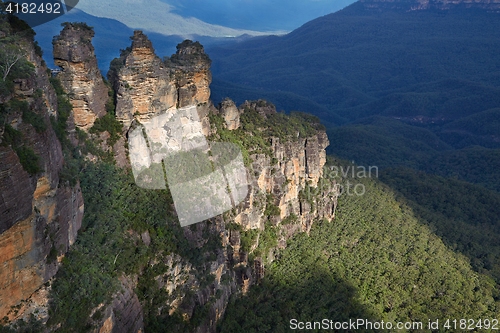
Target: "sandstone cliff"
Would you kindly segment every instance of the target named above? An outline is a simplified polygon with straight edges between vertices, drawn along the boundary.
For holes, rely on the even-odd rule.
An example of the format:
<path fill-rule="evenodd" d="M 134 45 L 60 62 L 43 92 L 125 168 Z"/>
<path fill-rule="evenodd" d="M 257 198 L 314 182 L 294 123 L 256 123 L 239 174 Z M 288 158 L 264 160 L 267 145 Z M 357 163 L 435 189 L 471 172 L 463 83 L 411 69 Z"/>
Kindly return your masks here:
<path fill-rule="evenodd" d="M 108 99 L 108 89 L 104 83 L 98 66 L 97 61 L 91 41 L 94 35 L 94 31 L 82 23 L 74 23 L 65 25 L 59 36 L 55 37 L 53 41 L 53 49 L 54 63 L 62 69 L 58 76 L 66 92 L 70 97 L 70 101 L 73 106 L 72 116 L 71 120 L 77 128 L 87 130 L 92 127 L 96 119 L 101 117 L 106 113 L 105 105 Z"/>
<path fill-rule="evenodd" d="M 328 139 L 318 124 L 302 118 L 294 118 L 295 124 L 286 125 L 292 118 L 276 112 L 274 106 L 264 101 L 247 102 L 238 107 L 228 98 L 215 108 L 210 100 L 210 61 L 199 42 L 185 41 L 178 46 L 176 55 L 162 60 L 154 52 L 152 44 L 142 32 L 137 31 L 132 38 L 132 45 L 112 62 L 109 78 L 114 90 L 116 117 L 124 128 L 113 147 L 118 165 L 126 168 L 127 150 L 127 136 L 138 123 L 146 124 L 159 115 L 176 113 L 180 108 L 196 106 L 200 128 L 208 142 L 232 142 L 240 148 L 245 161 L 248 185 L 248 193 L 245 200 L 223 214 L 184 228 L 177 227 L 176 242 L 171 248 L 178 250 L 154 252 L 136 271 L 117 274 L 108 271 L 118 285 L 108 301 L 93 303 L 87 322 L 95 332 L 145 332 L 149 325 L 163 323 L 172 331 L 185 330 L 202 333 L 215 332 L 217 322 L 223 316 L 231 296 L 248 291 L 250 287 L 264 277 L 266 268 L 290 237 L 299 232 L 308 232 L 316 219 L 330 220 L 334 217 L 337 195 L 333 186 L 322 186 Z M 0 287 L 0 319 L 3 313 L 11 319 L 38 312 L 43 322 L 47 316 L 47 300 L 56 284 L 39 287 L 53 277 L 65 252 L 74 241 L 82 220 L 83 204 L 79 186 L 70 187 L 60 181 L 59 176 L 64 160 L 61 146 L 50 125 L 49 115 L 57 115 L 57 98 L 48 81 L 46 70 L 32 50 L 30 60 L 35 64 L 37 75 L 19 85 L 17 97 L 28 102 L 31 109 L 44 118 L 47 130 L 37 132 L 32 125 L 23 122 L 20 112 L 9 114 L 8 123 L 22 132 L 27 139 L 24 144 L 30 146 L 40 158 L 43 170 L 32 174 L 23 169 L 13 145 L 0 146 L 0 185 L 2 192 L 0 199 L 0 247 L 1 281 L 5 281 Z M 88 145 L 106 150 L 110 133 L 90 131 L 97 118 L 103 114 L 107 93 L 97 68 L 91 40 L 94 33 L 83 26 L 67 24 L 54 43 L 55 62 L 64 69 L 58 76 L 72 104 L 74 125 L 92 134 L 79 141 L 81 152 Z M 137 230 L 129 228 L 119 242 L 135 248 L 135 253 L 146 253 L 159 236 L 159 229 Z M 89 157 L 87 164 L 103 158 L 98 154 Z M 111 260 L 113 268 L 121 253 L 119 249 Z M 58 331 L 58 323 L 46 330 Z M 190 248 L 188 252 L 178 249 L 182 246 Z M 93 233 L 92 227 L 83 232 Z"/>
<path fill-rule="evenodd" d="M 160 290 L 165 290 L 168 296 L 163 306 L 155 310 L 159 319 L 179 315 L 187 322 L 199 322 L 193 330 L 197 332 L 214 332 L 216 324 L 223 314 L 230 298 L 234 293 L 246 292 L 251 285 L 259 281 L 265 275 L 265 266 L 272 261 L 277 250 L 286 246 L 286 241 L 297 232 L 308 232 L 316 219 L 333 219 L 338 194 L 330 186 L 312 195 L 306 191 L 318 187 L 326 160 L 325 148 L 330 144 L 324 130 L 315 130 L 312 134 L 303 137 L 294 133 L 292 137 L 281 138 L 264 133 L 266 129 L 261 127 L 263 147 L 257 145 L 246 152 L 249 158 L 247 168 L 249 188 L 247 198 L 234 209 L 209 221 L 183 228 L 184 235 L 192 246 L 199 249 L 206 260 L 202 264 L 194 265 L 188 259 L 177 254 L 157 254 L 148 270 L 167 266 L 166 272 L 154 278 Z M 136 31 L 132 38 L 132 45 L 122 52 L 122 56 L 112 62 L 108 77 L 114 88 L 116 96 L 116 116 L 124 126 L 125 134 L 138 123 L 146 124 L 161 114 L 175 114 L 180 107 L 196 106 L 204 133 L 210 141 L 226 141 L 232 131 L 243 138 L 261 134 L 247 132 L 243 127 L 251 125 L 253 115 L 260 117 L 264 123 L 277 117 L 276 109 L 265 101 L 247 102 L 238 108 L 231 100 L 227 99 L 216 108 L 211 104 L 209 85 L 211 81 L 210 62 L 201 45 L 187 40 L 178 46 L 176 54 L 162 61 L 154 52 L 152 44 L 142 32 Z M 118 332 L 117 324 L 120 319 L 112 309 L 117 306 L 112 304 L 107 308 L 101 331 Z M 268 243 L 262 235 L 271 231 L 276 237 L 276 242 Z M 134 312 L 128 311 L 130 317 L 142 319 L 141 308 L 136 307 Z M 214 238 L 221 243 L 215 248 L 206 249 Z M 134 331 L 145 324 L 136 322 Z M 202 308 L 206 314 L 203 318 L 198 317 Z"/>
<path fill-rule="evenodd" d="M 134 119 L 142 122 L 150 120 L 153 116 L 173 111 L 174 109 L 192 105 L 197 106 L 200 118 L 207 128 L 207 122 L 206 118 L 210 105 L 210 92 L 209 85 L 211 81 L 211 75 L 209 69 L 210 61 L 204 52 L 203 48 L 199 43 L 185 42 L 179 45 L 177 52 L 171 59 L 162 60 L 155 54 L 151 41 L 140 31 L 134 31 L 131 47 L 125 50 L 119 59 L 114 60 L 108 76 L 115 90 L 116 98 L 116 118 L 123 123 L 125 128 L 129 127 Z"/>
<path fill-rule="evenodd" d="M 6 317 L 12 319 L 25 316 L 32 310 L 28 305 L 33 299 L 44 304 L 47 300 L 41 288 L 43 284 L 53 277 L 59 266 L 58 261 L 75 240 L 77 232 L 81 225 L 83 213 L 83 200 L 79 185 L 72 187 L 60 183 L 59 174 L 63 166 L 64 160 L 61 146 L 51 125 L 49 115 L 57 116 L 57 99 L 54 90 L 50 84 L 46 68 L 31 38 L 14 36 L 25 57 L 35 67 L 28 78 L 14 79 L 14 92 L 3 96 L 2 113 L 2 141 L 0 147 L 0 318 Z M 6 31 L 8 35 L 14 31 Z"/>

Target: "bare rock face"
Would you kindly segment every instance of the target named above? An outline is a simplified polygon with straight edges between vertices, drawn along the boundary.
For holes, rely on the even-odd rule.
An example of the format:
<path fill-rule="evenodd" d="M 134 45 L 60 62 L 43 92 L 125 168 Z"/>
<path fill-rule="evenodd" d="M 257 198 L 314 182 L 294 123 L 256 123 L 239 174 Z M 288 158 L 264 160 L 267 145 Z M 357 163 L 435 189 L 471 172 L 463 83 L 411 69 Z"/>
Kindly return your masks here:
<path fill-rule="evenodd" d="M 276 137 L 269 137 L 271 144 L 271 154 L 251 154 L 251 164 L 247 166 L 249 185 L 248 197 L 234 209 L 212 219 L 184 228 L 184 235 L 189 242 L 196 247 L 201 248 L 208 242 L 207 235 L 217 235 L 222 243 L 220 248 L 206 254 L 204 272 L 200 272 L 185 259 L 178 255 L 170 255 L 161 262 L 170 269 L 155 278 L 159 286 L 167 291 L 169 296 L 166 304 L 170 308 L 169 314 L 178 313 L 187 321 L 201 308 L 208 309 L 208 314 L 193 332 L 202 333 L 216 332 L 216 324 L 223 316 L 231 296 L 240 292 L 244 294 L 250 290 L 251 286 L 261 280 L 265 275 L 265 267 L 274 260 L 274 254 L 277 248 L 284 248 L 288 239 L 298 232 L 308 232 L 316 219 L 330 220 L 334 217 L 338 194 L 332 180 L 326 179 L 323 170 L 326 160 L 325 149 L 329 143 L 325 131 L 318 131 L 312 136 L 282 142 Z M 224 127 L 236 130 L 235 121 L 242 114 L 250 109 L 264 116 L 268 116 L 276 112 L 273 106 L 262 101 L 245 103 L 238 109 L 231 100 L 225 100 L 219 107 L 218 113 L 226 122 Z M 242 247 L 242 233 L 251 229 L 263 231 L 271 226 L 277 229 L 278 241 L 275 248 L 271 248 L 264 258 L 255 256 L 252 252 L 259 246 L 259 236 L 249 248 Z M 213 281 L 207 286 L 200 283 L 199 276 L 213 276 Z M 270 206 L 274 206 L 273 216 L 269 216 Z"/>
<path fill-rule="evenodd" d="M 228 99 L 227 99 L 222 102 L 221 103 L 219 107 L 220 112 L 224 118 L 226 124 L 226 128 L 230 130 L 234 130 L 239 128 L 240 124 L 240 112 L 232 100 Z"/>
<path fill-rule="evenodd" d="M 23 169 L 15 152 L 9 147 L 0 147 L 0 161 L 3 161 L 0 165 L 0 187 L 2 190 L 0 193 L 0 223 L 0 233 L 1 233 L 13 226 L 18 221 L 24 220 L 32 214 L 32 206 L 34 187 L 28 173 Z"/>
<path fill-rule="evenodd" d="M 170 71 L 155 54 L 151 43 L 143 33 L 139 31 L 135 31 L 132 40 L 132 46 L 130 52 L 122 54 L 121 58 L 114 62 L 119 62 L 121 67 L 114 72 L 112 68 L 109 74 L 114 86 L 116 95 L 116 115 L 118 120 L 122 122 L 127 130 L 136 115 L 139 121 L 146 121 L 152 118 L 156 114 L 163 113 L 176 106 L 178 97 L 176 86 Z"/>
<path fill-rule="evenodd" d="M 21 82 L 13 96 L 9 96 L 6 102 L 13 98 L 26 102 L 30 110 L 38 115 L 45 125 L 45 130 L 36 131 L 31 124 L 24 122 L 20 111 L 12 111 L 4 121 L 21 134 L 22 141 L 15 146 L 11 145 L 0 147 L 0 318 L 7 317 L 11 320 L 22 317 L 25 310 L 24 304 L 34 303 L 28 300 L 32 297 L 36 302 L 47 297 L 38 295 L 38 291 L 43 294 L 42 285 L 54 276 L 58 268 L 58 261 L 74 242 L 83 217 L 83 200 L 79 185 L 72 187 L 59 183 L 59 174 L 63 165 L 63 156 L 61 146 L 50 124 L 49 115 L 55 114 L 57 107 L 57 98 L 48 78 L 47 69 L 42 63 L 41 57 L 36 54 L 32 41 L 27 41 L 24 46 L 28 60 L 35 65 L 35 75 Z M 31 150 L 38 156 L 40 171 L 34 174 L 28 173 L 22 165 L 16 152 L 20 145 Z"/>
<path fill-rule="evenodd" d="M 54 63 L 63 69 L 58 75 L 65 90 L 68 95 L 73 106 L 73 119 L 76 127 L 87 131 L 94 123 L 96 119 L 101 117 L 106 113 L 105 105 L 108 99 L 108 90 L 103 81 L 102 76 L 98 68 L 97 61 L 91 41 L 94 35 L 93 30 L 85 25 L 77 23 L 73 24 L 68 23 L 57 37 L 53 40 L 53 45 Z"/>
<path fill-rule="evenodd" d="M 247 198 L 231 212 L 184 229 L 184 235 L 193 246 L 200 248 L 207 242 L 206 235 L 217 235 L 222 241 L 222 248 L 208 255 L 212 258 L 205 263 L 203 272 L 192 266 L 188 260 L 177 255 L 159 256 L 152 265 L 161 264 L 169 268 L 164 273 L 155 277 L 158 287 L 165 290 L 169 296 L 165 304 L 168 314 L 178 313 L 188 321 L 199 308 L 208 307 L 209 316 L 194 330 L 199 333 L 215 332 L 217 322 L 223 315 L 230 298 L 235 292 L 247 292 L 251 285 L 263 278 L 266 265 L 274 258 L 272 253 L 264 259 L 256 258 L 250 263 L 248 249 L 242 249 L 239 230 L 227 230 L 227 224 L 239 224 L 243 230 L 255 229 L 264 230 L 268 221 L 280 227 L 278 247 L 284 247 L 288 239 L 298 232 L 308 232 L 317 218 L 333 219 L 337 194 L 332 186 L 319 189 L 326 160 L 325 149 L 329 143 L 325 132 L 319 131 L 314 136 L 281 143 L 278 138 L 270 138 L 272 155 L 260 154 L 250 156 L 253 162 L 248 168 L 250 188 Z M 217 111 L 210 101 L 210 61 L 199 42 L 186 41 L 178 45 L 176 55 L 162 60 L 156 56 L 151 43 L 141 31 L 135 31 L 131 47 L 121 53 L 121 57 L 112 62 L 108 77 L 114 88 L 116 96 L 116 116 L 124 124 L 124 131 L 128 131 L 136 120 L 146 124 L 159 115 L 174 112 L 183 107 L 196 106 L 204 135 L 213 134 L 208 118 L 209 113 L 219 114 L 223 117 L 226 129 L 235 130 L 240 129 L 240 116 L 249 107 L 264 117 L 276 113 L 275 107 L 263 101 L 247 102 L 239 108 L 229 99 L 222 102 Z M 115 324 L 121 317 L 106 316 L 101 326 L 101 332 L 114 331 Z M 207 285 L 200 280 L 200 276 L 214 276 L 214 281 Z M 266 212 L 271 204 L 278 213 L 270 218 Z M 141 323 L 131 322 L 127 328 L 135 332 Z M 137 309 L 130 316 L 142 319 Z M 307 194 L 309 188 L 314 188 L 319 193 Z"/>
<path fill-rule="evenodd" d="M 292 216 L 297 217 L 293 227 L 288 225 L 286 227 L 308 232 L 314 220 L 318 218 L 333 219 L 337 194 L 334 187 L 330 184 L 318 190 L 323 173 L 323 168 L 326 162 L 326 153 L 325 148 L 330 144 L 325 131 L 319 131 L 314 136 L 282 142 L 277 138 L 271 137 L 272 155 L 260 154 L 251 156 L 253 161 L 249 169 L 250 190 L 245 204 L 240 206 L 234 216 L 234 222 L 242 225 L 244 229 L 264 229 L 264 224 L 268 217 L 263 213 L 267 205 L 275 205 L 279 210 L 279 214 L 272 218 L 275 225 Z M 272 107 L 260 105 L 248 102 L 240 107 L 240 114 L 251 108 L 263 115 L 268 115 L 277 111 Z M 273 201 L 268 203 L 267 194 L 273 194 Z M 314 194 L 306 192 L 315 189 Z M 322 200 L 320 203 L 312 201 Z"/>
<path fill-rule="evenodd" d="M 102 325 L 95 333 L 119 333 L 124 332 L 139 333 L 144 332 L 144 329 L 142 307 L 137 296 L 134 291 L 137 286 L 137 281 L 127 277 L 121 277 L 120 280 L 121 286 L 121 290 L 113 296 L 113 302 L 105 309 L 99 309 L 104 312 L 104 317 Z"/>
<path fill-rule="evenodd" d="M 174 112 L 175 109 L 192 105 L 197 106 L 200 120 L 203 122 L 211 105 L 209 100 L 210 96 L 209 85 L 211 81 L 210 62 L 201 45 L 190 41 L 186 41 L 178 45 L 177 53 L 173 56 L 162 61 L 155 53 L 151 43 L 141 31 L 134 31 L 131 48 L 122 53 L 120 58 L 114 60 L 108 76 L 114 87 L 116 95 L 116 118 L 124 124 L 125 129 L 129 128 L 133 120 L 136 119 L 141 122 L 147 122 L 156 115 L 169 112 Z"/>

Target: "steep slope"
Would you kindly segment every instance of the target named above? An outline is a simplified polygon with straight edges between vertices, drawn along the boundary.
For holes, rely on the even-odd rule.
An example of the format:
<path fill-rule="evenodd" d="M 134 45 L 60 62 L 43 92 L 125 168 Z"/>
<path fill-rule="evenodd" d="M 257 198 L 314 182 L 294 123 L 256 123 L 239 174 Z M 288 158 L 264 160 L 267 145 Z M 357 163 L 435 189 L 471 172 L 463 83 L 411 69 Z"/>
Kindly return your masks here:
<path fill-rule="evenodd" d="M 472 317 L 498 318 L 499 310 L 496 288 L 490 277 L 480 274 L 472 268 L 467 258 L 452 251 L 448 241 L 444 242 L 433 233 L 435 227 L 441 228 L 440 233 L 450 234 L 446 238 L 457 234 L 444 225 L 425 225 L 429 220 L 409 206 L 404 198 L 377 180 L 368 178 L 353 178 L 349 175 L 344 180 L 343 185 L 364 186 L 364 195 L 344 192 L 339 198 L 336 217 L 333 223 L 324 222 L 315 224 L 309 235 L 302 234 L 291 240 L 288 247 L 280 253 L 280 260 L 271 266 L 261 284 L 250 291 L 247 296 L 234 299 L 229 306 L 225 316 L 220 325 L 220 332 L 234 332 L 239 330 L 247 332 L 286 332 L 298 323 L 321 323 L 320 328 L 333 331 L 337 324 L 348 323 L 355 318 L 365 319 L 362 325 L 347 327 L 370 332 L 380 331 L 395 332 L 397 323 L 409 323 L 406 331 L 429 331 L 428 322 L 439 319 L 441 331 L 445 331 L 446 319 L 467 314 Z M 414 194 L 411 181 L 401 185 L 403 190 Z M 487 218 L 490 228 L 498 229 L 498 220 Z M 482 228 L 477 225 L 476 236 L 480 237 Z M 430 199 L 426 192 L 421 191 L 422 198 Z M 339 169 L 348 165 L 331 164 Z M 376 329 L 376 322 L 385 324 Z M 464 238 L 459 244 L 468 244 Z M 447 182 L 440 183 L 442 190 Z M 321 331 L 317 325 L 314 331 Z M 460 210 L 460 204 L 454 208 Z"/>
<path fill-rule="evenodd" d="M 151 41 L 139 30 L 132 36 L 132 45 L 113 61 L 109 76 L 115 95 L 115 105 L 87 131 L 76 131 L 81 156 L 75 158 L 86 206 L 82 230 L 51 286 L 48 326 L 54 331 L 61 332 L 91 328 L 97 331 L 176 331 L 214 332 L 216 323 L 225 311 L 230 295 L 248 291 L 251 286 L 264 276 L 266 267 L 274 260 L 277 249 L 285 247 L 288 239 L 297 233 L 308 232 L 317 218 L 333 219 L 337 194 L 332 186 L 319 191 L 328 142 L 325 132 L 314 117 L 303 115 L 286 116 L 264 101 L 248 102 L 238 108 L 228 99 L 215 108 L 210 101 L 210 60 L 199 43 L 188 41 L 178 44 L 176 55 L 162 60 L 155 54 Z M 138 126 L 145 125 L 166 114 L 174 116 L 191 106 L 195 108 L 200 124 L 200 130 L 214 146 L 218 142 L 233 142 L 240 150 L 247 167 L 248 193 L 244 201 L 225 213 L 182 229 L 175 211 L 171 190 L 166 189 L 155 190 L 139 188 L 129 168 L 125 138 Z M 88 36 L 87 28 L 79 29 L 80 23 L 66 26 L 73 33 L 63 32 L 53 47 L 58 50 L 76 36 Z M 80 73 L 69 71 L 57 75 L 70 82 Z M 318 189 L 314 196 L 306 196 L 304 192 Z M 183 167 L 179 176 L 190 171 Z"/>
<path fill-rule="evenodd" d="M 28 29 L 21 33 L 16 29 L 25 27 L 22 22 L 1 15 L 0 19 L 2 35 L 0 63 L 4 66 L 10 59 L 5 52 L 9 50 L 20 57 L 6 77 L 1 82 L 3 88 L 0 99 L 1 136 L 0 141 L 0 286 L 0 318 L 11 320 L 15 318 L 28 318 L 38 307 L 42 308 L 47 305 L 47 292 L 44 284 L 55 275 L 65 254 L 74 242 L 82 221 L 84 206 L 79 182 L 69 184 L 61 175 L 66 164 L 62 146 L 53 125 L 61 110 L 56 93 L 49 80 L 49 76 L 38 49 L 34 46 L 33 37 L 34 33 Z"/>

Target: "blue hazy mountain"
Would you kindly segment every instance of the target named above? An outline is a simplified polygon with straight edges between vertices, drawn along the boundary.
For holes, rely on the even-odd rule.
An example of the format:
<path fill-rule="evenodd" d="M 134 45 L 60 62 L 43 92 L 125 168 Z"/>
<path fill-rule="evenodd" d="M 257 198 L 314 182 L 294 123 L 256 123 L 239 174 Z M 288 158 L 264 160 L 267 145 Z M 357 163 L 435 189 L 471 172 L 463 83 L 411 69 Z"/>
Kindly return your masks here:
<path fill-rule="evenodd" d="M 208 23 L 215 24 L 237 29 L 247 29 L 261 31 L 268 31 L 285 30 L 290 31 L 297 28 L 308 21 L 327 14 L 337 11 L 354 2 L 355 1 L 349 0 L 251 0 L 160 0 L 174 7 L 171 11 L 185 17 L 194 17 Z"/>
<path fill-rule="evenodd" d="M 496 4 L 487 2 L 467 3 L 444 9 L 439 1 L 430 2 L 409 0 L 393 1 L 363 0 L 335 13 L 318 18 L 283 36 L 257 37 L 247 41 L 206 49 L 212 60 L 212 96 L 215 102 L 229 96 L 237 103 L 264 97 L 279 109 L 289 111 L 297 110 L 315 114 L 327 126 L 330 142 L 329 153 L 363 165 L 376 165 L 381 168 L 404 166 L 480 184 L 494 190 L 500 191 L 500 179 L 497 167 L 500 163 L 500 17 Z"/>
<path fill-rule="evenodd" d="M 257 37 L 242 43 L 207 49 L 213 61 L 214 94 L 217 98 L 230 96 L 239 102 L 254 98 L 262 92 L 281 109 L 290 110 L 299 108 L 295 102 L 290 103 L 285 94 L 295 96 L 295 100 L 311 101 L 311 105 L 299 109 L 319 115 L 324 121 L 339 124 L 338 117 L 347 122 L 369 116 L 380 115 L 404 118 L 409 117 L 444 118 L 449 121 L 500 106 L 495 98 L 500 81 L 499 71 L 500 59 L 497 55 L 500 49 L 500 14 L 480 10 L 421 10 L 408 12 L 400 10 L 367 10 L 362 3 L 358 2 L 341 11 L 318 18 L 283 36 Z M 463 100 L 465 92 L 471 101 Z"/>
<path fill-rule="evenodd" d="M 265 32 L 246 29 L 235 29 L 217 23 L 211 24 L 197 18 L 192 15 L 189 11 L 181 15 L 174 12 L 175 7 L 159 0 L 138 0 L 117 2 L 113 0 L 86 0 L 79 3 L 78 8 L 87 13 L 95 16 L 115 19 L 132 28 L 146 30 L 166 35 L 180 35 L 187 38 L 194 35 L 214 37 L 231 37 L 240 36 L 246 34 L 255 36 L 259 35 L 270 34 Z M 224 13 L 225 7 L 218 7 L 218 12 Z"/>

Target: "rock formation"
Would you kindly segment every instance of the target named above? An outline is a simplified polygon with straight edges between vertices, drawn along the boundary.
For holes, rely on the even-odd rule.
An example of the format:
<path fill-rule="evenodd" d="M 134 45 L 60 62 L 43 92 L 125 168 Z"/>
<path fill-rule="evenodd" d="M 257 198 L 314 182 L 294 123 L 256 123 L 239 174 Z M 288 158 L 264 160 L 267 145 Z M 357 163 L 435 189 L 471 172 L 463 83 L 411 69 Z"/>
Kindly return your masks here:
<path fill-rule="evenodd" d="M 230 130 L 234 130 L 239 128 L 240 126 L 240 112 L 233 101 L 229 99 L 224 99 L 219 106 L 220 113 L 223 115 L 226 124 L 226 128 Z"/>
<path fill-rule="evenodd" d="M 93 30 L 82 23 L 69 24 L 68 22 L 64 27 L 59 36 L 55 37 L 53 43 L 53 47 L 54 63 L 62 69 L 58 76 L 66 92 L 70 97 L 71 104 L 73 105 L 73 120 L 76 127 L 85 130 L 91 128 L 97 118 L 102 117 L 106 111 L 105 106 L 108 99 L 108 89 L 104 83 L 98 66 L 97 61 L 91 41 L 94 35 Z"/>
<path fill-rule="evenodd" d="M 140 31 L 134 31 L 131 48 L 124 51 L 119 59 L 114 60 L 108 76 L 113 85 L 116 95 L 116 118 L 123 123 L 125 128 L 129 127 L 135 117 L 140 122 L 148 121 L 155 115 L 171 112 L 178 108 L 193 105 L 197 106 L 199 115 L 205 128 L 208 129 L 208 121 L 206 117 L 211 104 L 209 99 L 210 95 L 209 85 L 211 81 L 211 75 L 209 69 L 210 61 L 200 44 L 187 41 L 179 45 L 177 52 L 172 58 L 163 61 L 156 55 L 149 39 Z"/>
<path fill-rule="evenodd" d="M 308 232 L 314 220 L 320 218 L 333 219 L 337 193 L 330 187 L 316 195 L 307 195 L 306 189 L 316 188 L 322 176 L 322 170 L 326 160 L 325 149 L 329 143 L 325 133 L 319 130 L 314 136 L 281 142 L 278 138 L 268 137 L 271 148 L 270 154 L 253 154 L 248 169 L 250 187 L 247 199 L 232 211 L 202 223 L 183 228 L 185 236 L 191 244 L 201 249 L 208 242 L 207 235 L 219 235 L 222 242 L 221 250 L 217 250 L 214 257 L 206 263 L 202 272 L 200 267 L 193 267 L 186 258 L 174 254 L 166 256 L 159 255 L 154 262 L 168 266 L 167 272 L 157 276 L 158 287 L 167 291 L 169 296 L 165 304 L 169 309 L 169 315 L 178 312 L 187 320 L 192 317 L 195 310 L 209 305 L 209 314 L 205 321 L 197 327 L 196 332 L 214 332 L 217 320 L 223 315 L 231 295 L 236 292 L 248 290 L 249 286 L 263 277 L 267 263 L 273 260 L 273 254 L 276 248 L 272 248 L 265 260 L 257 257 L 251 264 L 248 249 L 242 249 L 241 233 L 252 229 L 263 231 L 271 218 L 273 225 L 278 226 L 279 241 L 277 247 L 284 247 L 287 239 L 299 232 Z M 222 102 L 217 110 L 211 105 L 209 85 L 211 81 L 210 61 L 199 43 L 186 41 L 177 46 L 177 53 L 162 61 L 154 52 L 152 44 L 142 32 L 136 31 L 132 38 L 132 45 L 121 53 L 121 57 L 112 62 L 108 77 L 115 90 L 117 119 L 124 125 L 124 132 L 128 132 L 135 122 L 146 124 L 159 115 L 166 113 L 175 113 L 181 107 L 196 106 L 204 134 L 216 137 L 217 127 L 208 122 L 209 115 L 222 117 L 224 128 L 231 131 L 240 129 L 240 116 L 247 110 L 253 110 L 265 118 L 276 113 L 275 107 L 264 102 L 247 102 L 239 108 L 229 98 Z M 118 319 L 109 313 L 103 320 L 101 329 L 105 331 Z M 266 213 L 269 205 L 277 207 L 278 214 L 270 218 Z M 216 277 L 207 287 L 202 281 L 207 275 Z M 240 225 L 239 229 L 227 228 L 229 224 Z M 137 309 L 132 317 L 141 318 Z M 237 274 L 234 270 L 236 266 L 240 269 Z M 258 247 L 258 241 L 251 246 Z"/>
<path fill-rule="evenodd" d="M 35 72 L 29 79 L 15 80 L 19 83 L 13 94 L 7 96 L 4 107 L 11 108 L 10 112 L 5 115 L 5 125 L 16 131 L 17 138 L 15 142 L 4 141 L 0 147 L 0 318 L 14 319 L 27 314 L 28 309 L 24 305 L 29 303 L 30 297 L 39 300 L 47 301 L 42 285 L 54 276 L 59 266 L 58 262 L 74 241 L 81 225 L 83 214 L 83 200 L 79 184 L 73 187 L 60 183 L 59 174 L 63 166 L 64 160 L 61 146 L 50 124 L 49 115 L 55 115 L 57 108 L 57 97 L 48 79 L 47 69 L 36 51 L 32 40 L 27 39 L 22 41 L 27 60 L 33 64 Z M 38 157 L 39 171 L 32 173 L 27 172 L 20 160 L 21 148 L 32 151 Z M 28 111 L 37 115 L 38 130 L 22 115 Z M 13 106 L 15 101 L 27 104 L 27 110 L 23 111 Z"/>
<path fill-rule="evenodd" d="M 215 332 L 217 322 L 223 315 L 232 295 L 246 292 L 265 275 L 266 266 L 273 261 L 277 250 L 286 246 L 287 240 L 298 232 L 308 232 L 316 219 L 333 219 L 338 194 L 332 186 L 321 186 L 328 142 L 325 132 L 319 129 L 310 135 L 282 138 L 263 133 L 260 139 L 266 148 L 246 150 L 248 194 L 244 201 L 226 213 L 181 229 L 185 238 L 192 248 L 199 250 L 200 260 L 195 262 L 179 253 L 157 253 L 148 260 L 147 269 L 154 272 L 152 283 L 166 296 L 161 306 L 151 310 L 160 317 L 180 316 L 182 322 L 194 321 L 194 331 L 200 333 Z M 63 255 L 74 241 L 82 220 L 83 202 L 78 184 L 72 188 L 58 180 L 64 161 L 61 145 L 50 125 L 43 133 L 36 132 L 30 124 L 23 123 L 21 114 L 12 114 L 7 122 L 27 136 L 27 143 L 40 158 L 44 171 L 32 175 L 24 170 L 13 147 L 0 145 L 0 215 L 0 308 L 0 318 L 6 315 L 11 319 L 25 316 L 36 309 L 46 319 L 47 299 L 50 295 L 50 286 L 40 288 L 56 272 Z M 210 61 L 199 42 L 186 41 L 178 45 L 176 55 L 162 60 L 155 54 L 151 43 L 141 31 L 135 31 L 131 46 L 112 62 L 109 77 L 115 93 L 116 116 L 123 126 L 123 136 L 115 144 L 114 151 L 121 151 L 119 165 L 126 166 L 126 133 L 140 122 L 144 124 L 161 114 L 177 112 L 179 108 L 195 106 L 207 141 L 222 141 L 232 134 L 249 135 L 243 129 L 249 118 L 247 112 L 252 112 L 266 120 L 276 116 L 276 108 L 265 101 L 247 102 L 238 108 L 229 98 L 215 108 L 210 100 Z M 54 43 L 55 62 L 64 69 L 59 76 L 73 106 L 74 125 L 87 131 L 97 118 L 104 114 L 107 92 L 98 71 L 91 43 L 93 32 L 82 25 L 68 23 Z M 144 266 L 134 274 L 118 276 L 120 289 L 114 293 L 110 302 L 96 305 L 89 320 L 94 326 L 94 332 L 144 332 L 147 304 L 135 292 Z M 37 68 L 37 78 L 19 85 L 19 94 L 49 125 L 49 114 L 56 115 L 57 100 L 40 59 L 31 52 L 31 60 Z M 152 243 L 152 234 L 128 230 L 126 235 L 147 248 Z M 259 236 L 272 228 L 277 242 L 268 246 Z M 22 300 L 29 299 L 24 306 L 17 307 Z"/>

